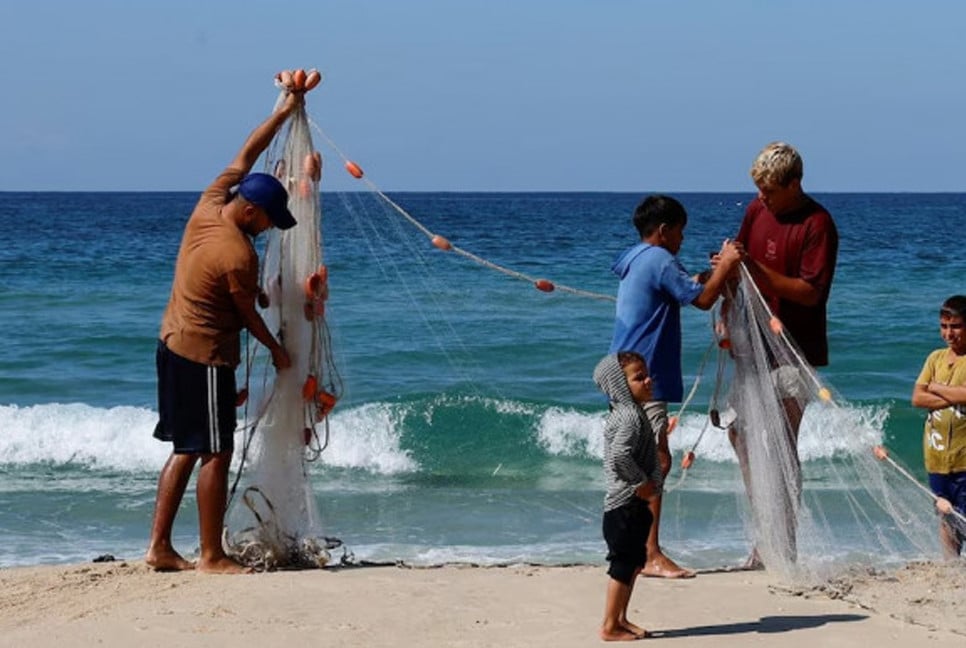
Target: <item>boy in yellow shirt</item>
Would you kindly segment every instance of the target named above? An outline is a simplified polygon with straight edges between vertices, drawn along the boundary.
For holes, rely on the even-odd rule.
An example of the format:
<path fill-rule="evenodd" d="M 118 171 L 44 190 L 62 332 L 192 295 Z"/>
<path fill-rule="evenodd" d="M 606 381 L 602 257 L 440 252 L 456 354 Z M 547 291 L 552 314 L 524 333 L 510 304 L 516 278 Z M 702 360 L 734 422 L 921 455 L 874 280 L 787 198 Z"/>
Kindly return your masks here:
<path fill-rule="evenodd" d="M 937 497 L 937 510 L 945 514 L 940 524 L 940 539 L 947 558 L 959 556 L 966 538 L 966 527 L 950 513 L 953 508 L 961 514 L 966 514 L 966 296 L 956 294 L 944 302 L 939 312 L 940 334 L 947 346 L 929 354 L 914 387 L 912 399 L 913 406 L 929 410 L 925 423 L 923 443 L 925 466 L 928 473 L 930 488 Z"/>

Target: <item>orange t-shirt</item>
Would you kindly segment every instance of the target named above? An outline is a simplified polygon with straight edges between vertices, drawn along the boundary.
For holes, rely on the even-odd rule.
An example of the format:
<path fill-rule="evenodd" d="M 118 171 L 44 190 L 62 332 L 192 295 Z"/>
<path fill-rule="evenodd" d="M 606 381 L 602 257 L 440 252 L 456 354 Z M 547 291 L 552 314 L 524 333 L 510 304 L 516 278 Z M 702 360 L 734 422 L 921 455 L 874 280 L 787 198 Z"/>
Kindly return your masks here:
<path fill-rule="evenodd" d="M 202 194 L 185 228 L 176 263 L 171 295 L 161 323 L 160 338 L 173 353 L 202 364 L 235 367 L 240 363 L 240 331 L 245 325 L 234 303 L 232 295 L 239 292 L 254 299 L 257 294 L 258 257 L 250 238 L 231 221 L 223 218 L 220 211 L 229 199 L 229 190 L 240 182 L 245 175 L 237 170 L 226 168 Z"/>

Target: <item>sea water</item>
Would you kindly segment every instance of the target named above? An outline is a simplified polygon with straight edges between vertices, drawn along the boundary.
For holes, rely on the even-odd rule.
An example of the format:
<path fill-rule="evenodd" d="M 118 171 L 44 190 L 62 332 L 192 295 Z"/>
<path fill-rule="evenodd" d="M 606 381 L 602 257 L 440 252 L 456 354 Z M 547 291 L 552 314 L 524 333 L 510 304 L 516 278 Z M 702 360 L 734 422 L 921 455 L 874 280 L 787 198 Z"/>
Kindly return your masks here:
<path fill-rule="evenodd" d="M 330 445 L 308 468 L 327 534 L 345 543 L 335 556 L 375 561 L 506 563 L 601 562 L 604 550 L 600 533 L 602 428 L 607 405 L 591 381 L 591 370 L 610 342 L 614 302 L 534 289 L 528 282 L 431 246 L 426 236 L 372 193 L 323 194 L 324 261 L 328 265 L 331 291 L 326 314 L 346 392 L 330 418 Z M 157 475 L 170 449 L 150 436 L 156 421 L 154 354 L 159 321 L 167 299 L 180 237 L 197 193 L 2 193 L 0 210 L 0 566 L 87 561 L 103 553 L 134 560 L 143 554 L 151 521 Z M 910 390 L 928 351 L 940 347 L 937 308 L 948 295 L 965 292 L 966 261 L 955 241 L 966 219 L 966 194 L 817 194 L 837 221 L 842 244 L 829 307 L 830 365 L 820 373 L 849 407 L 877 421 L 876 438 L 922 480 L 921 413 L 909 405 Z M 615 255 L 638 239 L 630 220 L 641 193 L 397 193 L 390 198 L 430 230 L 499 267 L 604 296 L 616 295 L 617 280 L 608 270 Z M 688 307 L 683 313 L 685 387 L 701 382 L 670 442 L 675 454 L 661 530 L 665 550 L 689 565 L 711 567 L 739 562 L 749 547 L 738 511 L 744 494 L 733 454 L 722 431 L 711 429 L 700 439 L 695 465 L 682 481 L 678 461 L 699 437 L 714 386 L 714 360 L 697 372 L 711 340 L 709 313 Z M 690 214 L 680 258 L 692 273 L 705 269 L 709 253 L 735 233 L 751 194 L 678 194 Z M 805 423 L 800 440 L 807 489 L 818 492 L 842 487 L 825 481 L 824 465 L 838 454 L 867 452 L 871 441 L 835 418 Z M 198 547 L 193 482 L 175 526 L 175 543 L 188 554 Z M 811 424 L 843 429 L 834 443 L 808 430 Z M 845 515 L 838 524 L 858 524 Z"/>

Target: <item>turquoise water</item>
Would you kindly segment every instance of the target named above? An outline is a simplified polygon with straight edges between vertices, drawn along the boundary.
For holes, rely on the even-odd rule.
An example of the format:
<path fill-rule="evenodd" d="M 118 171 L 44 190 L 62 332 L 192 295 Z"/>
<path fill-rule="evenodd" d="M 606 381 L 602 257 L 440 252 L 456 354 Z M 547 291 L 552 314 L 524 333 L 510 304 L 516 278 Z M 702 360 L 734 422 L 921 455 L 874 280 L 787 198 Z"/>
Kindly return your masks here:
<path fill-rule="evenodd" d="M 346 391 L 331 421 L 332 444 L 310 469 L 327 534 L 340 537 L 356 557 L 377 560 L 505 562 L 592 562 L 603 558 L 598 519 L 603 487 L 599 469 L 604 404 L 589 378 L 592 368 L 609 343 L 613 307 L 611 302 L 537 291 L 528 284 L 431 247 L 423 235 L 370 194 L 323 194 L 324 255 L 330 274 L 329 322 Z M 0 202 L 0 329 L 5 332 L 0 359 L 0 531 L 0 566 L 86 560 L 103 553 L 134 559 L 143 552 L 153 505 L 155 479 L 169 448 L 150 438 L 155 421 L 154 346 L 182 228 L 197 196 L 189 193 L 3 193 Z M 830 307 L 831 364 L 821 375 L 854 409 L 873 413 L 882 438 L 900 461 L 921 477 L 920 416 L 907 401 L 926 352 L 941 345 L 936 323 L 937 306 L 947 295 L 964 292 L 965 261 L 952 240 L 966 220 L 966 194 L 817 194 L 836 218 L 842 240 Z M 432 230 L 491 262 L 583 290 L 614 295 L 617 285 L 608 270 L 613 257 L 636 238 L 630 219 L 638 194 L 399 194 L 391 198 Z M 723 436 L 708 433 L 686 482 L 667 498 L 663 543 L 691 564 L 716 565 L 741 558 L 747 543 L 733 512 L 742 492 L 731 452 Z M 678 194 L 691 215 L 681 259 L 697 273 L 720 240 L 735 233 L 750 194 Z M 822 467 L 832 456 L 867 451 L 867 439 L 850 438 L 843 423 L 842 439 L 832 447 L 803 429 L 801 450 L 807 478 L 823 487 Z M 710 337 L 707 312 L 685 310 L 685 375 L 690 386 Z M 697 439 L 713 381 L 710 369 L 671 443 L 677 457 Z M 176 527 L 176 541 L 189 552 L 197 545 L 194 503 L 189 497 Z"/>

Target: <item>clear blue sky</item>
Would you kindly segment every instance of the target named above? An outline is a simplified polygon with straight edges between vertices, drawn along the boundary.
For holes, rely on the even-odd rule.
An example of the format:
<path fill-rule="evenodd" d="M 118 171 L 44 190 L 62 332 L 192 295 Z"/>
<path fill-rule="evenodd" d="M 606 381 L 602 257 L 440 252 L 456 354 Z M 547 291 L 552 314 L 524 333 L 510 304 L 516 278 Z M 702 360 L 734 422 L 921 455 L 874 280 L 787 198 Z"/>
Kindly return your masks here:
<path fill-rule="evenodd" d="M 271 79 L 280 68 L 318 67 L 327 78 L 308 98 L 309 115 L 382 189 L 465 191 L 752 191 L 746 169 L 766 142 L 782 138 L 802 150 L 806 166 L 805 188 L 812 191 L 966 191 L 966 1 L 755 0 L 263 0 L 4 0 L 0 6 L 0 139 L 3 156 L 0 190 L 200 190 L 233 155 L 246 135 L 269 111 L 277 94 Z M 356 188 L 329 149 L 321 147 L 328 161 L 323 188 Z"/>

